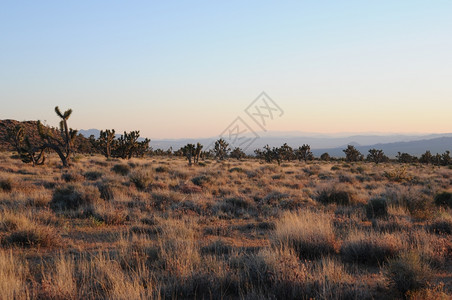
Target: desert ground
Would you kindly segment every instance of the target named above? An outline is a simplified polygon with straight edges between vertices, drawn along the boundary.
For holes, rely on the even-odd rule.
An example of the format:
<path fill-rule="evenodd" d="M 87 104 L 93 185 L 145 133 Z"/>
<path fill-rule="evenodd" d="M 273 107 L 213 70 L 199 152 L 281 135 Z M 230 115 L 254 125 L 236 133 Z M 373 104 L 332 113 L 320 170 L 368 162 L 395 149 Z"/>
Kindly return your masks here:
<path fill-rule="evenodd" d="M 415 164 L 325 161 L 267 163 L 254 159 L 206 160 L 189 167 L 185 159 L 178 157 L 152 157 L 126 160 L 105 158 L 99 155 L 76 155 L 70 168 L 62 168 L 57 156 L 51 156 L 46 165 L 33 167 L 13 158 L 13 153 L 3 151 L 0 155 L 0 299 L 312 299 L 450 299 L 452 295 L 452 167 Z"/>

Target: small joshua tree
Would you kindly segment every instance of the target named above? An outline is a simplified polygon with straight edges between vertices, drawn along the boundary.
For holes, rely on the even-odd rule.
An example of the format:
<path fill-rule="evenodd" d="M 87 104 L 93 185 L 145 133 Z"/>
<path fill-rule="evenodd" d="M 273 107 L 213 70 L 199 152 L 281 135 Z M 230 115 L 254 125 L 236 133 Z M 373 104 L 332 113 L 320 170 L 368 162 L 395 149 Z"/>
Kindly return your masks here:
<path fill-rule="evenodd" d="M 331 158 L 329 154 L 330 153 L 325 153 L 327 152 L 323 153 L 320 157 L 321 160 L 324 161 L 329 161 Z"/>
<path fill-rule="evenodd" d="M 356 149 L 353 145 L 349 145 L 346 147 L 348 148 L 342 151 L 346 154 L 346 160 L 350 162 L 362 161 L 364 157 L 363 156 L 360 152 L 360 151 Z"/>
<path fill-rule="evenodd" d="M 311 152 L 310 147 L 308 144 L 303 144 L 302 146 L 295 150 L 295 154 L 297 159 L 300 161 L 306 161 L 311 160 L 315 157 L 313 157 L 313 153 Z"/>
<path fill-rule="evenodd" d="M 58 155 L 61 160 L 64 167 L 70 166 L 70 157 L 73 151 L 73 142 L 77 134 L 77 130 L 72 130 L 74 129 L 68 127 L 67 121 L 72 113 L 72 109 L 69 109 L 63 113 L 60 110 L 58 106 L 54 108 L 56 113 L 61 119 L 58 134 L 54 131 L 42 125 L 39 120 L 37 124 L 39 134 L 43 141 L 42 148 L 49 148 L 55 151 Z"/>
<path fill-rule="evenodd" d="M 370 149 L 367 157 L 367 161 L 373 162 L 377 164 L 382 162 L 386 162 L 390 160 L 389 159 L 384 153 L 383 150 L 371 149 Z"/>
<path fill-rule="evenodd" d="M 215 142 L 214 150 L 215 156 L 215 157 L 220 160 L 223 160 L 228 154 L 230 150 L 229 145 L 224 139 L 220 139 Z"/>
<path fill-rule="evenodd" d="M 195 149 L 194 150 L 194 163 L 197 164 L 199 163 L 199 159 L 201 155 L 202 151 L 203 145 L 202 145 L 198 142 Z"/>
<path fill-rule="evenodd" d="M 230 156 L 231 158 L 235 158 L 235 159 L 239 160 L 245 157 L 247 155 L 238 147 L 235 148 L 235 149 L 231 151 Z"/>
<path fill-rule="evenodd" d="M 6 138 L 9 143 L 14 147 L 22 161 L 25 163 L 32 163 L 33 166 L 38 165 L 43 165 L 45 161 L 45 147 L 36 147 L 31 144 L 29 137 L 24 135 L 24 129 L 22 125 L 19 124 L 13 127 L 7 128 Z"/>

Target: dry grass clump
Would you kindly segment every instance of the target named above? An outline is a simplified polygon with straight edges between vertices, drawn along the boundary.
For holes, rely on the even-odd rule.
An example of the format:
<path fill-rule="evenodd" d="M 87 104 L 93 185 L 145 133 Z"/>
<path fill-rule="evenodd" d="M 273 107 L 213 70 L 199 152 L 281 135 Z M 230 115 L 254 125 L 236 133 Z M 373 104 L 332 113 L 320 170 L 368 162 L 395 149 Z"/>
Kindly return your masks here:
<path fill-rule="evenodd" d="M 405 296 L 408 291 L 415 291 L 425 287 L 431 278 L 432 273 L 427 264 L 422 261 L 418 253 L 412 251 L 402 253 L 396 258 L 389 261 L 385 269 L 385 273 L 392 286 L 402 295 Z"/>
<path fill-rule="evenodd" d="M 3 246 L 15 246 L 24 248 L 37 247 L 52 247 L 60 245 L 61 241 L 60 236 L 58 235 L 53 227 L 40 225 L 26 217 L 25 215 L 21 215 L 9 212 L 2 212 L 0 215 L 0 241 Z"/>
<path fill-rule="evenodd" d="M 347 205 L 354 204 L 355 201 L 353 193 L 349 189 L 342 186 L 332 185 L 334 186 L 329 186 L 322 189 L 318 191 L 316 199 L 321 203 L 326 205 L 329 204 Z"/>
<path fill-rule="evenodd" d="M 93 186 L 76 184 L 68 184 L 56 188 L 53 194 L 50 204 L 51 209 L 55 211 L 77 210 L 77 209 L 85 207 L 92 207 L 100 201 L 100 194 L 98 189 Z"/>
<path fill-rule="evenodd" d="M 382 234 L 374 232 L 354 232 L 349 235 L 342 244 L 340 251 L 342 259 L 346 262 L 355 263 L 359 263 L 371 265 L 377 265 L 383 263 L 388 259 L 393 257 L 400 253 L 404 248 L 403 241 L 400 235 L 386 233 Z"/>
<path fill-rule="evenodd" d="M 149 171 L 142 169 L 138 169 L 140 170 L 136 170 L 129 175 L 130 181 L 132 183 L 140 190 L 143 190 L 147 188 L 152 182 L 152 177 Z"/>
<path fill-rule="evenodd" d="M 13 254 L 12 250 L 5 251 L 0 249 L 0 299 L 16 299 L 21 300 L 26 299 L 30 299 L 30 292 L 26 282 L 27 278 L 27 266 Z"/>
<path fill-rule="evenodd" d="M 336 253 L 337 243 L 333 230 L 332 219 L 332 215 L 322 212 L 316 212 L 305 210 L 300 210 L 296 212 L 286 212 L 276 223 L 276 227 L 273 238 L 275 243 L 279 245 L 288 246 L 294 249 L 301 259 L 311 259 Z"/>
<path fill-rule="evenodd" d="M 182 277 L 189 275 L 195 271 L 199 266 L 201 259 L 199 246 L 196 240 L 197 238 L 197 227 L 192 221 L 169 219 L 162 222 L 160 226 L 161 232 L 159 235 L 158 244 L 160 256 L 165 272 L 173 276 Z"/>

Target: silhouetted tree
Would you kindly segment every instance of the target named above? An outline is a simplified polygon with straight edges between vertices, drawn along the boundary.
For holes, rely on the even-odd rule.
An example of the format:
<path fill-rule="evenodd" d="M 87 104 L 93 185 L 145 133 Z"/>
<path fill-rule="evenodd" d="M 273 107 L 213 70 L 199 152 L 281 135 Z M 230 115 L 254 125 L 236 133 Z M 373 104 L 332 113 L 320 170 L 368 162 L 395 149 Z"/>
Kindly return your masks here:
<path fill-rule="evenodd" d="M 310 146 L 307 144 L 303 144 L 302 146 L 295 150 L 295 155 L 299 161 L 304 161 L 313 160 L 314 157 L 312 151 L 311 153 Z"/>
<path fill-rule="evenodd" d="M 61 119 L 59 129 L 59 136 L 52 130 L 42 125 L 39 120 L 37 124 L 39 134 L 43 141 L 42 147 L 51 149 L 55 151 L 58 155 L 61 160 L 64 167 L 68 167 L 70 164 L 70 157 L 73 151 L 73 141 L 77 134 L 77 130 L 72 130 L 74 129 L 68 127 L 67 121 L 73 112 L 70 108 L 63 113 L 61 112 L 58 106 L 54 108 L 56 113 Z"/>
<path fill-rule="evenodd" d="M 239 160 L 247 156 L 246 155 L 239 147 L 237 147 L 233 149 L 230 154 L 230 157 Z"/>
<path fill-rule="evenodd" d="M 216 160 L 217 159 L 222 160 L 227 157 L 228 154 L 230 150 L 229 145 L 224 139 L 220 139 L 215 142 L 215 145 L 213 150 L 215 155 Z"/>
<path fill-rule="evenodd" d="M 383 150 L 371 149 L 370 149 L 367 157 L 367 161 L 376 163 L 376 164 L 389 161 L 389 158 L 384 154 Z"/>
<path fill-rule="evenodd" d="M 348 148 L 342 151 L 346 154 L 346 160 L 350 162 L 361 161 L 362 161 L 364 157 L 363 156 L 353 145 L 349 145 L 346 147 Z"/>

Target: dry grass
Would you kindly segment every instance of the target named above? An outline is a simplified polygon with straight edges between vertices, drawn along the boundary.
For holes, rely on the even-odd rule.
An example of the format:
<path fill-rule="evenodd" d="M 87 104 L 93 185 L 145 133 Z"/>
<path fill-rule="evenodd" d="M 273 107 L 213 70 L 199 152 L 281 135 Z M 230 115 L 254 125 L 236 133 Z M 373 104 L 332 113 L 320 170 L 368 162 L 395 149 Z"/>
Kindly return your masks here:
<path fill-rule="evenodd" d="M 452 212 L 447 203 L 451 185 L 452 169 L 411 164 L 402 167 L 392 163 L 381 164 L 332 162 L 284 162 L 279 166 L 250 159 L 219 162 L 208 160 L 189 168 L 185 160 L 174 157 L 156 157 L 128 160 L 107 160 L 99 156 L 79 156 L 70 170 L 60 169 L 57 157 L 49 156 L 48 165 L 34 168 L 0 152 L 0 299 L 322 299 L 390 299 L 400 297 L 416 299 L 446 299 L 452 297 L 452 242 L 450 238 Z M 414 252 L 415 258 L 403 255 Z M 428 273 L 428 277 L 417 276 Z"/>

